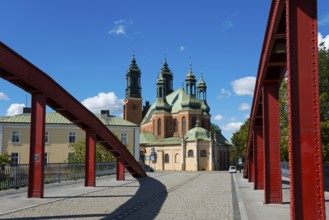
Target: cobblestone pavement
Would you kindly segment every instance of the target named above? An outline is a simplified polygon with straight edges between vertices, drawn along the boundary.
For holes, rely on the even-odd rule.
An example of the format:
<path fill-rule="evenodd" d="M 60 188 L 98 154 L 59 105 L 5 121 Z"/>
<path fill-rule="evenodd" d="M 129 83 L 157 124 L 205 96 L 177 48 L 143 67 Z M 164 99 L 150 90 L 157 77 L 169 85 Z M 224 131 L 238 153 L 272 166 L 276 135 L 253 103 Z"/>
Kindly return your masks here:
<path fill-rule="evenodd" d="M 231 175 L 227 172 L 170 172 L 148 173 L 149 177 L 145 178 L 135 179 L 128 175 L 126 176 L 126 180 L 118 183 L 113 178 L 107 182 L 103 182 L 98 191 L 86 194 L 80 196 L 63 198 L 62 200 L 49 203 L 3 215 L 0 215 L 0 219 L 144 219 L 216 219 L 233 219 L 232 193 L 231 186 Z"/>

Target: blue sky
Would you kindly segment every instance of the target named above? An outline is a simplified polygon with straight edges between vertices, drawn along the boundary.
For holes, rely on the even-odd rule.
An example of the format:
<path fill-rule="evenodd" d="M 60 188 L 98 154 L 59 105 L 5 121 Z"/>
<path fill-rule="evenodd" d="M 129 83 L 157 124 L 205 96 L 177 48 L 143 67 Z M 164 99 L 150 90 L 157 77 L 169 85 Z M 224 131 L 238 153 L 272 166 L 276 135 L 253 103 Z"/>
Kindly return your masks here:
<path fill-rule="evenodd" d="M 191 63 L 195 76 L 199 79 L 201 71 L 207 86 L 207 101 L 211 109 L 212 122 L 220 126 L 224 135 L 229 139 L 249 115 L 256 76 L 271 0 L 229 1 L 208 0 L 204 1 L 178 0 L 160 1 L 148 0 L 140 1 L 124 0 L 120 1 L 108 0 L 91 1 L 81 0 L 63 0 L 49 1 L 33 0 L 29 1 L 9 0 L 1 0 L 0 5 L 0 40 L 16 51 L 45 72 L 58 82 L 75 97 L 93 111 L 97 112 L 101 109 L 110 109 L 112 114 L 120 116 L 122 112 L 122 101 L 125 97 L 126 75 L 134 51 L 138 65 L 142 71 L 142 94 L 144 101 L 154 102 L 156 98 L 156 79 L 165 57 L 174 75 L 174 89 L 181 88 Z M 23 106 L 30 106 L 30 95 L 0 78 L 0 115 L 20 114 Z M 319 39 L 329 45 L 329 0 L 318 0 Z"/>

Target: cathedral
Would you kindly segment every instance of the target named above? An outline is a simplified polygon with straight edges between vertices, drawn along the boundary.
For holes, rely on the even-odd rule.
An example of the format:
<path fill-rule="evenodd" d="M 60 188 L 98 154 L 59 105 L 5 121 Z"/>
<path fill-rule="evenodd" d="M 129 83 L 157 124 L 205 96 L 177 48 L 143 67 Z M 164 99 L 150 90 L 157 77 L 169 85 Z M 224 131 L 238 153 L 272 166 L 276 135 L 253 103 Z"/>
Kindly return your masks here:
<path fill-rule="evenodd" d="M 141 72 L 136 62 L 134 55 L 126 75 L 127 84 L 123 112 L 123 118 L 140 126 L 140 161 L 156 170 L 198 171 L 203 170 L 210 171 L 227 169 L 229 165 L 229 148 L 231 145 L 220 132 L 210 133 L 211 124 L 210 119 L 210 108 L 207 103 L 207 87 L 201 73 L 198 83 L 194 74 L 191 65 L 185 78 L 185 86 L 176 90 L 173 89 L 173 75 L 165 59 L 162 67 L 156 81 L 156 101 L 151 105 L 147 101 L 144 107 L 142 101 Z"/>

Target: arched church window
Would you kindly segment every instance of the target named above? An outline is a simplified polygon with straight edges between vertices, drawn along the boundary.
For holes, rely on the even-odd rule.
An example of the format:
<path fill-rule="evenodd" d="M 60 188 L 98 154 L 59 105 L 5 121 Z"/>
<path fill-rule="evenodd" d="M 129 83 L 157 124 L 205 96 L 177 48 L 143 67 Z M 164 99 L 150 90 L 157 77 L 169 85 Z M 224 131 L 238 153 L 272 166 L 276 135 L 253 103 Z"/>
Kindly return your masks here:
<path fill-rule="evenodd" d="M 194 153 L 193 150 L 189 150 L 188 153 L 188 157 L 194 157 Z"/>
<path fill-rule="evenodd" d="M 174 132 L 178 132 L 178 123 L 177 119 L 174 119 Z"/>
<path fill-rule="evenodd" d="M 161 119 L 158 119 L 158 125 L 157 123 L 158 127 L 157 125 L 158 130 L 157 128 L 158 132 L 158 135 L 161 135 L 161 126 L 162 128 L 161 123 Z"/>
<path fill-rule="evenodd" d="M 207 153 L 206 150 L 201 150 L 200 153 L 200 157 L 207 157 Z"/>
<path fill-rule="evenodd" d="M 185 133 L 186 133 L 186 119 L 184 116 L 182 119 L 182 132 Z"/>
<path fill-rule="evenodd" d="M 164 158 L 164 162 L 167 163 L 169 163 L 169 154 L 165 154 Z"/>
<path fill-rule="evenodd" d="M 179 153 L 176 153 L 175 156 L 175 163 L 180 163 L 180 157 Z"/>

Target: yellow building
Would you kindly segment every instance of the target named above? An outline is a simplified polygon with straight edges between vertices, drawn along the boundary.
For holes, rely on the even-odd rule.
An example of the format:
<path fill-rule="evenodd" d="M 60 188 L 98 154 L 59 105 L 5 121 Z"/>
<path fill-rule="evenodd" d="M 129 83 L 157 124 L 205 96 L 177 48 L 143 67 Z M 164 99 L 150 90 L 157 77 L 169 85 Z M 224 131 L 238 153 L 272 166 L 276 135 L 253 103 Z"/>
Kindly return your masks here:
<path fill-rule="evenodd" d="M 47 113 L 46 116 L 45 143 L 46 163 L 59 163 L 68 162 L 72 153 L 72 149 L 69 148 L 69 145 L 85 138 L 85 132 L 64 117 L 57 113 Z M 12 164 L 29 164 L 30 130 L 30 116 L 29 109 L 25 109 L 24 113 L 16 116 L 8 116 L 0 117 L 0 153 L 10 153 Z M 125 144 L 136 160 L 139 160 L 139 126 L 123 119 L 110 115 L 108 110 L 96 115 L 124 144 Z"/>

